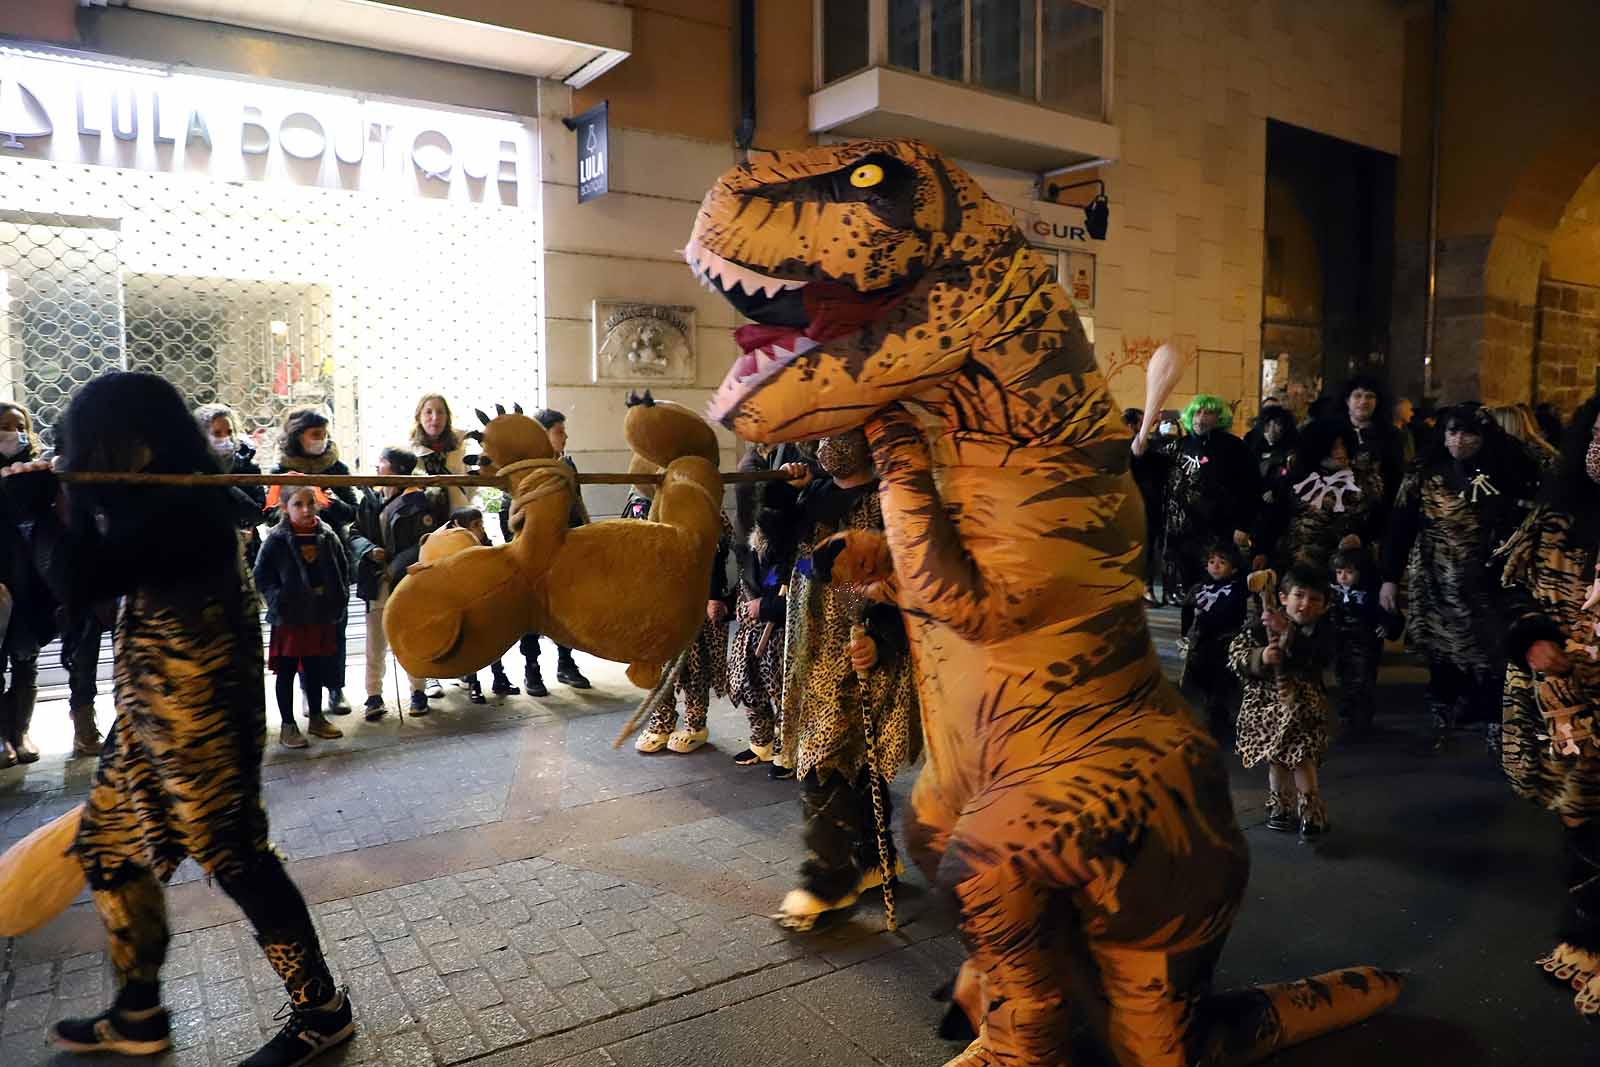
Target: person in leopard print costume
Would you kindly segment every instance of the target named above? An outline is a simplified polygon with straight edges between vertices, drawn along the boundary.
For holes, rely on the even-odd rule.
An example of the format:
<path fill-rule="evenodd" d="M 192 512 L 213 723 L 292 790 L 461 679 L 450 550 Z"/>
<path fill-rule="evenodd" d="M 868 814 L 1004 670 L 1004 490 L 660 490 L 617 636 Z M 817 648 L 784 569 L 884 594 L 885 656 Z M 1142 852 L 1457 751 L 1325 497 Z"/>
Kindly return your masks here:
<path fill-rule="evenodd" d="M 887 787 L 901 765 L 915 761 L 920 749 L 919 706 L 904 625 L 894 605 L 872 602 L 862 590 L 829 582 L 831 564 L 842 542 L 828 539 L 847 530 L 883 530 L 877 479 L 863 432 L 855 430 L 820 441 L 816 457 L 827 478 L 803 481 L 795 521 L 803 539 L 789 584 L 778 762 L 799 777 L 809 858 L 800 867 L 800 885 L 785 897 L 777 920 L 792 929 L 809 929 L 821 914 L 851 906 L 861 893 L 882 883 L 880 859 L 892 873 L 898 866 L 888 828 L 892 813 Z M 879 827 L 872 800 L 874 773 L 883 807 Z M 874 759 L 869 761 L 867 723 L 873 732 Z M 880 829 L 889 855 L 880 857 Z"/>

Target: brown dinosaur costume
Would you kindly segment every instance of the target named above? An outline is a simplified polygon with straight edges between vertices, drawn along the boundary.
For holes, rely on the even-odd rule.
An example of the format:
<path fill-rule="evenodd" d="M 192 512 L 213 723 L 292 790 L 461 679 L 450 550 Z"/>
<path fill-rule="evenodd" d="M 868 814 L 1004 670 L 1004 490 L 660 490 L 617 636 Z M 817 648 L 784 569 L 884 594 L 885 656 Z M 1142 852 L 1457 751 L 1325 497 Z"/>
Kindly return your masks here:
<path fill-rule="evenodd" d="M 623 434 L 635 453 L 634 470 L 664 470 L 664 481 L 655 489 L 649 522 L 610 520 L 569 529 L 568 516 L 576 487 L 571 469 L 558 461 L 541 424 L 519 412 L 499 414 L 481 430 L 482 468 L 510 479 L 513 539 L 505 545 L 479 547 L 441 541 L 426 552 L 389 599 L 383 624 L 403 669 L 420 677 L 456 677 L 482 669 L 529 631 L 605 659 L 629 663 L 628 678 L 645 689 L 657 684 L 665 665 L 693 640 L 705 615 L 705 592 L 722 527 L 722 487 L 715 434 L 702 418 L 681 406 L 646 396 L 630 399 Z M 618 607 L 616 590 L 649 588 L 653 594 Z"/>
<path fill-rule="evenodd" d="M 1062 1064 L 1070 1024 L 1083 1022 L 1122 1064 L 1239 1063 L 1374 1013 L 1398 996 L 1397 976 L 1365 966 L 1285 985 L 1212 996 L 1209 981 L 1246 885 L 1248 859 L 1218 749 L 1162 677 L 1141 608 L 1142 503 L 1129 473 L 1129 445 L 1072 306 L 1001 206 L 986 197 L 972 178 L 920 143 L 871 142 L 774 153 L 728 171 L 704 199 L 685 256 L 697 275 L 756 323 L 739 329 L 742 356 L 712 401 L 711 414 L 751 441 L 811 438 L 864 425 L 875 452 L 896 595 L 914 637 L 929 765 L 916 785 L 910 843 L 918 861 L 959 899 L 972 968 L 983 975 L 982 1033 L 955 1064 Z M 926 428 L 901 403 L 920 406 Z"/>

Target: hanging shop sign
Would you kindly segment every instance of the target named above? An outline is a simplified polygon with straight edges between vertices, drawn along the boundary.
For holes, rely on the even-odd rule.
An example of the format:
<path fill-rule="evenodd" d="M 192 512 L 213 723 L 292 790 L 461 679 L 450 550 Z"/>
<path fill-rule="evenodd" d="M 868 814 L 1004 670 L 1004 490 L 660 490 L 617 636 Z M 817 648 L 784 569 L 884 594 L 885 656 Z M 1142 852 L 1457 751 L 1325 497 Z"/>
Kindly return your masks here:
<path fill-rule="evenodd" d="M 609 188 L 608 101 L 604 101 L 568 122 L 577 135 L 577 168 L 578 202 L 581 204 L 606 194 Z"/>
<path fill-rule="evenodd" d="M 514 120 L 286 87 L 51 56 L 37 57 L 0 47 L 0 154 L 144 170 L 199 174 L 223 181 L 252 180 L 514 205 L 536 155 L 531 130 Z"/>
<path fill-rule="evenodd" d="M 1008 205 L 1018 226 L 1031 244 L 1037 247 L 1069 251 L 1093 252 L 1093 247 L 1082 209 L 1052 205 L 1048 213 L 1040 207 L 1025 208 Z"/>

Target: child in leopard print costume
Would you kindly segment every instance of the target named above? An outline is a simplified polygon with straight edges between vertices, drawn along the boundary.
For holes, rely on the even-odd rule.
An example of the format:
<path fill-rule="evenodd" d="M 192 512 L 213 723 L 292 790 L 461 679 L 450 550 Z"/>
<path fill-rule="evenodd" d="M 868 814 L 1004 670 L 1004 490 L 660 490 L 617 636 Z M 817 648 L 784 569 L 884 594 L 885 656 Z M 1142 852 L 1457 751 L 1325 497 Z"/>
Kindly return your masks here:
<path fill-rule="evenodd" d="M 1269 763 L 1268 828 L 1287 832 L 1298 828 L 1304 838 L 1318 837 L 1328 829 L 1326 809 L 1320 794 L 1317 773 L 1329 746 L 1329 704 L 1323 676 L 1335 657 L 1335 627 L 1324 618 L 1329 604 L 1329 588 L 1320 570 L 1299 563 L 1288 571 L 1278 587 L 1278 604 L 1242 630 L 1229 646 L 1229 665 L 1242 681 L 1243 695 L 1238 720 L 1237 750 L 1246 768 L 1265 762 Z M 1290 807 L 1298 792 L 1298 820 Z"/>

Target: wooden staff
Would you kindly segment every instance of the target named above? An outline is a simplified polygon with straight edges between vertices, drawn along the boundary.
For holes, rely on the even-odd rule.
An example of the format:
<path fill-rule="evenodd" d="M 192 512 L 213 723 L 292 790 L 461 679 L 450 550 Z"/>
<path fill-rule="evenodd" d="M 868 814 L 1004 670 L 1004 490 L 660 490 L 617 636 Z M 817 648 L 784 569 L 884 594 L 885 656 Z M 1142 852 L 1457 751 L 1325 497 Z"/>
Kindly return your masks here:
<path fill-rule="evenodd" d="M 419 487 L 444 486 L 489 486 L 508 488 L 507 479 L 495 474 L 439 475 L 388 475 L 282 474 L 177 474 L 168 473 L 80 471 L 57 473 L 60 479 L 69 484 L 111 484 L 201 487 L 250 486 L 256 485 L 311 486 L 323 488 L 381 486 Z M 660 484 L 663 473 L 578 473 L 575 480 L 581 485 L 631 485 L 637 483 Z M 740 471 L 721 474 L 725 484 L 789 480 L 781 470 L 771 471 Z"/>

